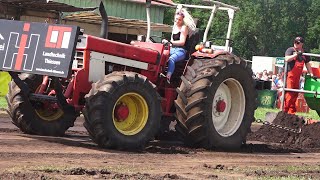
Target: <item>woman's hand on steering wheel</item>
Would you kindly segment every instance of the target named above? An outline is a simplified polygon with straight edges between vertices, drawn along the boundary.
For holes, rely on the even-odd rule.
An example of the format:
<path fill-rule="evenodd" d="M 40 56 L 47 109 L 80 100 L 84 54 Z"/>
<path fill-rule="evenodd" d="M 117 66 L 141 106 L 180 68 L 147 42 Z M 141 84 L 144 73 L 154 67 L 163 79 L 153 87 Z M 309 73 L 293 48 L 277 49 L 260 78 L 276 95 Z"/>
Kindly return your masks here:
<path fill-rule="evenodd" d="M 166 39 L 162 39 L 162 44 L 166 45 L 167 44 L 171 42 Z"/>
<path fill-rule="evenodd" d="M 172 42 L 166 39 L 162 39 L 162 44 L 164 44 L 166 46 L 172 46 Z"/>

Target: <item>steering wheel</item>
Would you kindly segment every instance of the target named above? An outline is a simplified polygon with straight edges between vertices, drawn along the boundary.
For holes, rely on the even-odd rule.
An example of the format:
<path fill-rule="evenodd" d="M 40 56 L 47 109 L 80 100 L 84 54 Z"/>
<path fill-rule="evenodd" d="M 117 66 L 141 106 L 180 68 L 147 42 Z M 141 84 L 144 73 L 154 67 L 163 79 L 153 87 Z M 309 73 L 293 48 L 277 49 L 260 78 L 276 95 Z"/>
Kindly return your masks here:
<path fill-rule="evenodd" d="M 154 43 L 160 43 L 162 42 L 157 42 L 157 41 L 153 39 L 155 38 L 164 39 L 164 37 L 155 35 L 151 35 L 150 37 L 150 41 Z"/>
<path fill-rule="evenodd" d="M 155 35 L 151 35 L 153 36 L 150 36 L 150 41 L 154 43 L 162 43 L 162 42 L 158 42 L 153 39 L 154 37 L 162 39 L 162 41 L 165 40 L 168 42 L 164 43 L 163 43 L 165 48 L 165 49 L 169 49 L 169 47 L 173 45 L 172 44 L 170 41 L 163 37 Z"/>
<path fill-rule="evenodd" d="M 151 36 L 150 37 L 150 41 L 154 43 L 161 43 L 163 42 L 158 42 L 155 40 L 154 39 L 154 38 L 158 38 L 162 40 L 166 40 L 169 42 L 164 44 L 166 45 L 169 44 L 173 45 L 172 44 L 169 40 L 162 36 L 153 35 Z"/>

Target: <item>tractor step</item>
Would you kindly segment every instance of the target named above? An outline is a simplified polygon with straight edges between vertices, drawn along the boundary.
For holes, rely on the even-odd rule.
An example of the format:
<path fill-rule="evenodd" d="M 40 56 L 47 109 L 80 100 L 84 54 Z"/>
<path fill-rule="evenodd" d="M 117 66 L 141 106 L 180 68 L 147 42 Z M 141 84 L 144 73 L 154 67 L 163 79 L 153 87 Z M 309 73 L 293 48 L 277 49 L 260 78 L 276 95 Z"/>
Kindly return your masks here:
<path fill-rule="evenodd" d="M 55 96 L 51 96 L 40 94 L 31 93 L 29 96 L 29 99 L 35 101 L 42 101 L 40 102 L 44 101 L 55 102 L 53 103 L 58 102 L 58 100 Z"/>

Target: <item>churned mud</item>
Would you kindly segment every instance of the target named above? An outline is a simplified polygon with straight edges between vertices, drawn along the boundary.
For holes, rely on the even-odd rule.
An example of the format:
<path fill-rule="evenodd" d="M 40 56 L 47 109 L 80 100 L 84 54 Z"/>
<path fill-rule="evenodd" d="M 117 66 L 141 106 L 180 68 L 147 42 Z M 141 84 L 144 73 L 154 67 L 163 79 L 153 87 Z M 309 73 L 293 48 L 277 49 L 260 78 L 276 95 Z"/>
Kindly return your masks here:
<path fill-rule="evenodd" d="M 144 151 L 136 152 L 117 151 L 99 148 L 89 137 L 82 125 L 83 119 L 77 119 L 75 126 L 68 130 L 65 137 L 47 137 L 23 134 L 17 128 L 13 126 L 8 118 L 0 118 L 0 180 L 14 179 L 18 180 L 51 179 L 128 179 L 202 179 L 252 179 L 277 177 L 281 178 L 286 177 L 300 179 L 320 179 L 320 155 L 317 142 L 313 144 L 307 139 L 319 137 L 311 132 L 317 133 L 317 125 L 303 126 L 298 118 L 291 125 L 303 128 L 311 128 L 308 133 L 303 130 L 300 135 L 269 127 L 263 125 L 260 129 L 253 125 L 257 130 L 249 135 L 247 143 L 240 149 L 227 152 L 219 150 L 192 149 L 185 146 L 180 141 L 156 140 L 150 142 Z M 281 120 L 281 123 L 287 122 L 289 127 L 292 121 Z M 281 115 L 277 119 L 281 119 Z"/>
<path fill-rule="evenodd" d="M 294 115 L 287 114 L 283 112 L 279 112 L 273 122 L 273 124 L 279 125 L 285 128 L 278 128 L 267 125 L 263 125 L 259 130 L 253 133 L 249 134 L 248 140 L 254 141 L 258 141 L 270 143 L 277 143 L 285 148 L 292 149 L 296 151 L 305 152 L 320 152 L 320 123 L 306 124 L 307 120 L 301 117 Z M 286 130 L 288 128 L 295 131 Z"/>

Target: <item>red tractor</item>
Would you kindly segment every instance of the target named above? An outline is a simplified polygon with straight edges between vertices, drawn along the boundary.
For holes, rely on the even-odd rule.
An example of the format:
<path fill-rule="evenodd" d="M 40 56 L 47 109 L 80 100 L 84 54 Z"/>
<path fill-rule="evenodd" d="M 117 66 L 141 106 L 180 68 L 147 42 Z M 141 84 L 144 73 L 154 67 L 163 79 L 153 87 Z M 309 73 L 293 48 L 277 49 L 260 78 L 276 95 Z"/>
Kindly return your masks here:
<path fill-rule="evenodd" d="M 175 129 L 183 136 L 184 142 L 193 147 L 216 148 L 237 148 L 246 140 L 246 136 L 254 119 L 254 112 L 256 108 L 256 91 L 251 69 L 246 61 L 230 53 L 229 41 L 231 27 L 234 13 L 238 8 L 215 1 L 214 6 L 200 6 L 182 5 L 188 7 L 200 7 L 212 10 L 209 24 L 205 33 L 203 43 L 207 42 L 206 38 L 213 16 L 217 10 L 227 10 L 230 18 L 225 50 L 216 50 L 212 53 L 193 52 L 194 46 L 200 41 L 197 33 L 190 38 L 194 43 L 189 53 L 190 57 L 185 62 L 178 64 L 170 84 L 160 74 L 166 72 L 166 65 L 169 54 L 170 46 L 159 43 L 150 42 L 150 33 L 147 34 L 147 42 L 134 41 L 130 45 L 105 39 L 106 33 L 101 38 L 79 33 L 79 28 L 64 25 L 50 26 L 46 25 L 45 43 L 41 49 L 41 40 L 34 59 L 36 63 L 29 67 L 30 61 L 25 59 L 26 50 L 22 34 L 17 56 L 13 66 L 4 61 L 2 70 L 9 71 L 13 79 L 9 86 L 9 92 L 6 97 L 8 104 L 8 112 L 12 118 L 12 122 L 25 133 L 32 134 L 54 136 L 62 136 L 68 128 L 72 127 L 76 119 L 82 112 L 85 118 L 84 125 L 93 141 L 102 147 L 108 148 L 132 150 L 142 148 L 159 133 L 160 126 L 167 120 L 178 120 Z M 26 32 L 39 29 L 33 28 L 34 24 L 30 27 L 21 21 L 14 29 L 22 29 Z M 107 17 L 102 3 L 100 9 L 103 19 L 103 24 L 107 24 Z M 65 42 L 65 36 L 60 37 L 61 31 L 64 35 L 69 31 L 69 49 Z M 147 13 L 152 1 L 147 0 Z M 36 40 L 36 35 L 31 37 Z M 22 68 L 21 62 L 25 61 Z"/>

